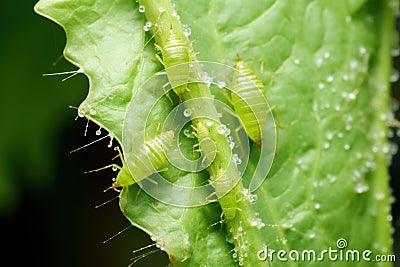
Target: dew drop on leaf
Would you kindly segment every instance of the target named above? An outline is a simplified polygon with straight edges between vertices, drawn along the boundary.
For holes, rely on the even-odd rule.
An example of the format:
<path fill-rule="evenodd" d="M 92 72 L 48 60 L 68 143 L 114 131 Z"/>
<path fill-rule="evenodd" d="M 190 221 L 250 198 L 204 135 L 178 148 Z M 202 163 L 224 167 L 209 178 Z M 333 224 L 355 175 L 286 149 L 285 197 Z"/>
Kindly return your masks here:
<path fill-rule="evenodd" d="M 191 35 L 191 30 L 189 26 L 185 25 L 181 26 L 183 27 L 183 34 L 188 37 L 189 36 Z"/>
<path fill-rule="evenodd" d="M 355 189 L 356 193 L 363 193 L 369 190 L 369 186 L 366 184 L 362 182 L 356 184 Z"/>
<path fill-rule="evenodd" d="M 191 115 L 191 110 L 190 109 L 186 109 L 183 111 L 183 115 L 186 117 L 190 117 Z"/>
<path fill-rule="evenodd" d="M 397 82 L 399 79 L 399 72 L 398 70 L 393 68 L 391 71 L 390 76 L 390 82 L 393 83 Z"/>

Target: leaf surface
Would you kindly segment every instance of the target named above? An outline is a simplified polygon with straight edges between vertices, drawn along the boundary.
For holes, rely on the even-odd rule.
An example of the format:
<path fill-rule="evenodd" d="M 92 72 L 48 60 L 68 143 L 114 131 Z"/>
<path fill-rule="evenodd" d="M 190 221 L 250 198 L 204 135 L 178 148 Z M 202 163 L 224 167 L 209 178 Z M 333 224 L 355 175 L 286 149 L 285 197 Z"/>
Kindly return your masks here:
<path fill-rule="evenodd" d="M 283 1 L 186 1 L 176 0 L 176 7 L 182 22 L 191 28 L 194 51 L 199 52 L 198 59 L 218 62 L 234 66 L 237 52 L 262 79 L 279 128 L 277 150 L 274 163 L 266 181 L 256 193 L 257 201 L 252 205 L 256 216 L 264 225 L 258 232 L 267 247 L 276 250 L 299 251 L 312 249 L 319 253 L 324 249 L 337 249 L 337 240 L 344 238 L 348 243 L 347 249 L 372 250 L 374 255 L 390 253 L 390 235 L 388 181 L 386 168 L 389 146 L 385 139 L 388 104 L 388 81 L 393 12 L 386 1 Z M 90 79 L 89 94 L 80 107 L 80 112 L 103 127 L 120 141 L 126 107 L 137 88 L 161 67 L 153 61 L 154 54 L 153 45 L 143 30 L 144 18 L 133 1 L 69 1 L 41 0 L 35 8 L 38 12 L 52 19 L 64 27 L 68 39 L 65 56 L 83 69 Z M 168 254 L 172 263 L 178 266 L 236 266 L 238 261 L 231 252 L 233 248 L 225 229 L 213 224 L 219 221 L 221 211 L 217 204 L 193 208 L 177 208 L 158 202 L 138 190 L 138 186 L 130 186 L 121 192 L 121 210 L 132 223 L 150 234 Z M 166 176 L 174 177 L 182 185 L 199 184 L 206 174 L 191 174 L 166 172 Z M 296 260 L 281 262 L 274 258 L 269 266 L 326 266 L 331 262 L 311 262 Z M 149 120 L 157 124 L 169 112 L 167 101 L 160 113 Z M 364 266 L 365 262 L 339 262 L 334 266 Z M 249 170 L 257 163 L 255 145 Z M 183 140 L 183 145 L 190 148 L 192 140 Z"/>

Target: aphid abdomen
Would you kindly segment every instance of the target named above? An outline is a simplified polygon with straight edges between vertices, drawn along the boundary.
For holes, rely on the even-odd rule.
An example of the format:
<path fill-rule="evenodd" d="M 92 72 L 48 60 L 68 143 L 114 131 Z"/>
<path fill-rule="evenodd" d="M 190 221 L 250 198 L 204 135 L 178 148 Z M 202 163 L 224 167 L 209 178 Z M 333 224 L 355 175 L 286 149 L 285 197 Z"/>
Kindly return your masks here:
<path fill-rule="evenodd" d="M 173 89 L 175 93 L 179 95 L 186 91 L 186 85 L 188 81 L 189 73 L 189 67 L 187 63 L 189 62 L 189 50 L 186 41 L 181 38 L 176 34 L 171 27 L 169 36 L 165 43 L 162 52 L 164 66 L 166 70 L 168 78 Z"/>
<path fill-rule="evenodd" d="M 249 138 L 260 146 L 261 144 L 261 129 L 266 126 L 266 113 L 268 108 L 264 96 L 264 87 L 262 83 L 251 70 L 250 68 L 239 59 L 235 68 L 242 74 L 235 73 L 233 83 L 233 91 L 231 97 L 233 106 Z"/>
<path fill-rule="evenodd" d="M 127 159 L 130 161 L 130 174 L 127 168 L 125 168 L 125 162 L 123 167 L 117 177 L 113 187 L 127 186 L 135 183 L 144 179 L 154 173 L 167 161 L 166 150 L 168 150 L 172 144 L 174 135 L 174 131 L 170 130 L 154 137 L 154 138 L 145 140 L 142 145 L 135 149 L 135 153 L 130 153 Z M 133 179 L 132 174 L 134 177 Z"/>
<path fill-rule="evenodd" d="M 217 194 L 218 195 L 220 191 L 221 192 L 225 193 L 222 197 L 218 196 L 218 199 L 219 202 L 223 211 L 223 212 L 225 219 L 230 220 L 234 218 L 236 214 L 237 206 L 237 201 L 236 194 L 233 193 L 225 194 L 230 191 L 231 191 L 233 187 L 233 191 L 234 189 L 235 182 L 230 179 L 227 174 L 223 174 L 223 175 L 219 177 L 215 180 L 211 182 L 213 187 L 214 187 Z"/>

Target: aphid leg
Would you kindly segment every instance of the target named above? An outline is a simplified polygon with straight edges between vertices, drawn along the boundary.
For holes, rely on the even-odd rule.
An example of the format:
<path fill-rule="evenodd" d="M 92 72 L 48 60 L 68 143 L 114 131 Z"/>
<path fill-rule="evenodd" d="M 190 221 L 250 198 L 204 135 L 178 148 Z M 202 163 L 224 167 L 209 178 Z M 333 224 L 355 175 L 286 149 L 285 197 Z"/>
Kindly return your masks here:
<path fill-rule="evenodd" d="M 79 70 L 71 71 L 62 72 L 52 73 L 48 73 L 41 75 L 44 76 L 56 76 L 61 75 L 72 74 L 70 75 L 65 78 L 61 80 L 63 82 L 67 80 L 76 75 L 84 72 L 82 68 L 77 69 Z"/>
<path fill-rule="evenodd" d="M 246 154 L 244 146 L 239 142 L 237 141 L 241 141 L 239 134 L 239 131 L 243 130 L 243 126 L 241 122 L 240 124 L 233 132 L 235 137 L 234 140 L 237 145 L 240 149 L 241 156 L 242 155 Z"/>
<path fill-rule="evenodd" d="M 273 84 L 275 81 L 275 74 L 273 73 L 272 72 L 271 77 L 269 81 L 268 86 L 265 93 L 267 95 L 269 94 Z"/>
<path fill-rule="evenodd" d="M 115 164 L 110 164 L 108 165 L 107 165 L 103 167 L 96 169 L 84 172 L 85 174 L 89 173 L 96 172 L 106 169 L 110 168 L 114 168 L 115 170 L 115 168 L 120 170 L 122 168 L 119 165 Z"/>
<path fill-rule="evenodd" d="M 155 58 L 157 62 L 158 60 L 164 67 L 164 63 L 160 56 L 157 54 L 155 54 Z M 155 47 L 160 51 L 162 51 L 162 49 L 158 44 L 154 44 Z"/>
<path fill-rule="evenodd" d="M 140 194 L 142 190 L 139 186 L 138 192 L 136 194 L 135 199 L 135 203 L 138 203 L 138 199 Z"/>
<path fill-rule="evenodd" d="M 169 93 L 166 89 L 166 88 L 169 84 L 169 82 L 167 82 L 167 83 L 163 85 L 163 89 L 164 93 L 171 103 L 172 106 L 174 104 L 172 99 L 169 94 Z M 180 99 L 181 101 L 181 98 Z"/>
<path fill-rule="evenodd" d="M 222 212 L 220 216 L 220 220 L 214 223 L 207 227 L 207 231 L 208 230 L 216 225 L 220 224 L 220 231 L 222 232 L 223 225 L 224 221 L 223 216 L 224 218 L 224 213 Z"/>
<path fill-rule="evenodd" d="M 84 132 L 84 136 L 86 137 L 88 129 L 89 121 L 90 121 L 87 117 L 87 121 Z"/>
<path fill-rule="evenodd" d="M 158 29 L 149 39 L 149 41 L 148 39 L 144 45 L 143 44 L 143 49 L 149 44 L 152 39 L 154 39 L 154 38 L 158 32 L 161 30 Z M 157 47 L 159 48 L 158 44 Z M 155 46 L 157 45 L 155 44 L 154 44 Z"/>
<path fill-rule="evenodd" d="M 110 137 L 110 135 L 105 135 L 107 136 L 104 136 L 98 139 L 87 144 L 77 148 L 71 151 L 70 152 L 70 153 L 74 153 L 75 152 L 91 145 L 104 139 L 108 137 Z"/>
<path fill-rule="evenodd" d="M 400 121 L 394 118 L 390 118 L 392 119 L 389 119 L 388 124 L 389 127 L 394 127 L 392 128 L 400 129 Z"/>

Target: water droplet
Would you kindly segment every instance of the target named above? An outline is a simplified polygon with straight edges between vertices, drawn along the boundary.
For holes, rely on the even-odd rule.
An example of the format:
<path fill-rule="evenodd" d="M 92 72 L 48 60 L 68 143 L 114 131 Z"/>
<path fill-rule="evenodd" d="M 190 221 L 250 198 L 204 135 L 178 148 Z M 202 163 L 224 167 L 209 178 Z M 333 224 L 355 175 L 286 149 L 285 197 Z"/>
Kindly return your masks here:
<path fill-rule="evenodd" d="M 82 118 L 83 117 L 85 117 L 85 113 L 86 114 L 84 110 L 80 109 L 78 109 L 78 116 Z"/>
<path fill-rule="evenodd" d="M 345 144 L 344 147 L 345 150 L 349 150 L 350 149 L 350 145 L 349 144 Z"/>
<path fill-rule="evenodd" d="M 186 117 L 190 117 L 191 115 L 191 110 L 189 109 L 185 109 L 183 113 L 184 116 Z"/>
<path fill-rule="evenodd" d="M 191 29 L 187 26 L 189 25 L 182 25 L 183 29 L 183 31 L 184 35 L 188 37 L 189 36 L 191 35 Z"/>
<path fill-rule="evenodd" d="M 91 115 L 96 115 L 97 114 L 96 110 L 92 109 L 90 109 L 89 112 Z"/>
<path fill-rule="evenodd" d="M 350 23 L 352 21 L 352 17 L 350 16 L 346 16 L 345 21 L 346 23 Z"/>
<path fill-rule="evenodd" d="M 343 134 L 344 133 L 340 132 L 336 135 L 340 138 L 343 138 Z"/>
<path fill-rule="evenodd" d="M 239 165 L 243 162 L 242 161 L 238 156 L 238 154 L 234 154 L 233 153 L 232 158 L 233 163 L 237 164 L 235 165 Z"/>
<path fill-rule="evenodd" d="M 117 171 L 119 169 L 115 166 L 112 166 L 112 171 Z"/>
<path fill-rule="evenodd" d="M 384 144 L 382 148 L 382 152 L 385 154 L 389 154 L 390 150 L 390 145 L 386 144 Z"/>
<path fill-rule="evenodd" d="M 163 7 L 159 7 L 158 9 L 160 13 L 161 13 L 165 12 L 165 8 Z"/>
<path fill-rule="evenodd" d="M 218 88 L 224 88 L 226 85 L 227 84 L 223 81 L 218 81 L 217 84 Z"/>
<path fill-rule="evenodd" d="M 372 152 L 375 153 L 377 153 L 379 149 L 378 148 L 377 146 L 373 146 L 372 148 Z"/>
<path fill-rule="evenodd" d="M 353 100 L 355 100 L 357 95 L 354 93 L 349 93 L 348 95 L 348 99 Z"/>
<path fill-rule="evenodd" d="M 334 92 L 332 93 L 336 92 L 336 88 L 334 87 L 333 87 L 331 88 L 331 92 Z"/>
<path fill-rule="evenodd" d="M 336 181 L 337 177 L 334 175 L 328 174 L 327 179 L 332 183 L 334 183 Z"/>
<path fill-rule="evenodd" d="M 335 79 L 334 78 L 332 75 L 329 75 L 326 79 L 326 81 L 330 83 L 331 82 Z"/>
<path fill-rule="evenodd" d="M 210 120 L 206 120 L 205 123 L 207 127 L 209 127 L 213 126 L 214 122 Z"/>
<path fill-rule="evenodd" d="M 144 13 L 145 11 L 145 6 L 141 5 L 139 7 L 139 11 L 140 13 Z"/>
<path fill-rule="evenodd" d="M 353 128 L 352 127 L 350 124 L 346 124 L 345 126 L 345 130 L 348 131 L 349 131 Z"/>
<path fill-rule="evenodd" d="M 383 200 L 385 195 L 384 194 L 383 192 L 376 192 L 375 195 L 376 200 L 379 200 L 377 201 L 382 200 Z"/>
<path fill-rule="evenodd" d="M 299 59 L 295 59 L 294 62 L 295 65 L 299 65 L 300 64 L 300 60 Z"/>
<path fill-rule="evenodd" d="M 350 69 L 355 70 L 358 66 L 358 61 L 354 59 L 350 61 L 349 65 Z"/>
<path fill-rule="evenodd" d="M 328 132 L 326 133 L 326 137 L 328 140 L 332 140 L 333 138 L 333 133 L 332 132 Z"/>
<path fill-rule="evenodd" d="M 153 24 L 149 21 L 148 20 L 145 24 L 145 26 L 149 27 L 149 29 L 152 25 Z"/>
<path fill-rule="evenodd" d="M 329 142 L 325 142 L 323 146 L 325 148 L 323 149 L 328 149 L 330 146 Z"/>
<path fill-rule="evenodd" d="M 318 69 L 319 68 L 320 68 L 322 64 L 323 60 L 322 58 L 317 58 L 315 62 L 315 63 Z"/>
<path fill-rule="evenodd" d="M 329 59 L 331 55 L 330 52 L 324 52 L 324 58 L 328 59 L 328 57 Z"/>
<path fill-rule="evenodd" d="M 225 125 L 221 124 L 220 123 L 217 127 L 217 132 L 220 134 L 225 134 L 226 133 L 226 129 Z"/>
<path fill-rule="evenodd" d="M 361 46 L 359 49 L 359 53 L 362 57 L 363 56 L 367 54 L 367 52 L 366 48 Z"/>
<path fill-rule="evenodd" d="M 369 186 L 366 184 L 362 182 L 356 184 L 355 189 L 356 193 L 363 193 L 369 190 Z"/>
<path fill-rule="evenodd" d="M 243 230 L 243 229 L 240 225 L 238 228 L 238 232 L 242 232 Z"/>
<path fill-rule="evenodd" d="M 314 206 L 315 209 L 318 210 L 320 209 L 321 205 L 319 203 L 315 203 Z"/>
<path fill-rule="evenodd" d="M 309 238 L 314 239 L 316 235 L 315 232 L 310 232 L 309 234 Z"/>
<path fill-rule="evenodd" d="M 394 57 L 396 57 L 400 55 L 400 48 L 394 48 L 393 50 L 392 48 L 391 55 Z"/>
<path fill-rule="evenodd" d="M 319 89 L 321 90 L 325 87 L 324 83 L 319 83 L 318 86 Z"/>
<path fill-rule="evenodd" d="M 177 14 L 176 10 L 173 10 L 171 14 L 171 15 L 177 19 L 179 21 L 180 20 L 180 16 Z"/>
<path fill-rule="evenodd" d="M 387 221 L 391 222 L 393 219 L 392 215 L 387 215 L 387 218 L 386 216 Z"/>
<path fill-rule="evenodd" d="M 184 133 L 185 136 L 189 138 L 193 138 L 194 137 L 192 132 L 188 129 L 184 129 L 183 133 Z"/>
<path fill-rule="evenodd" d="M 231 150 L 233 150 L 235 146 L 235 142 L 230 142 L 229 145 Z"/>
<path fill-rule="evenodd" d="M 393 83 L 397 82 L 399 79 L 399 72 L 398 70 L 393 68 L 391 71 L 390 76 L 390 82 Z"/>
<path fill-rule="evenodd" d="M 146 32 L 150 30 L 148 26 L 144 25 L 146 26 L 143 26 L 143 30 Z"/>
<path fill-rule="evenodd" d="M 250 201 L 250 203 L 254 203 L 258 200 L 258 196 L 256 194 L 252 194 L 249 199 Z"/>

